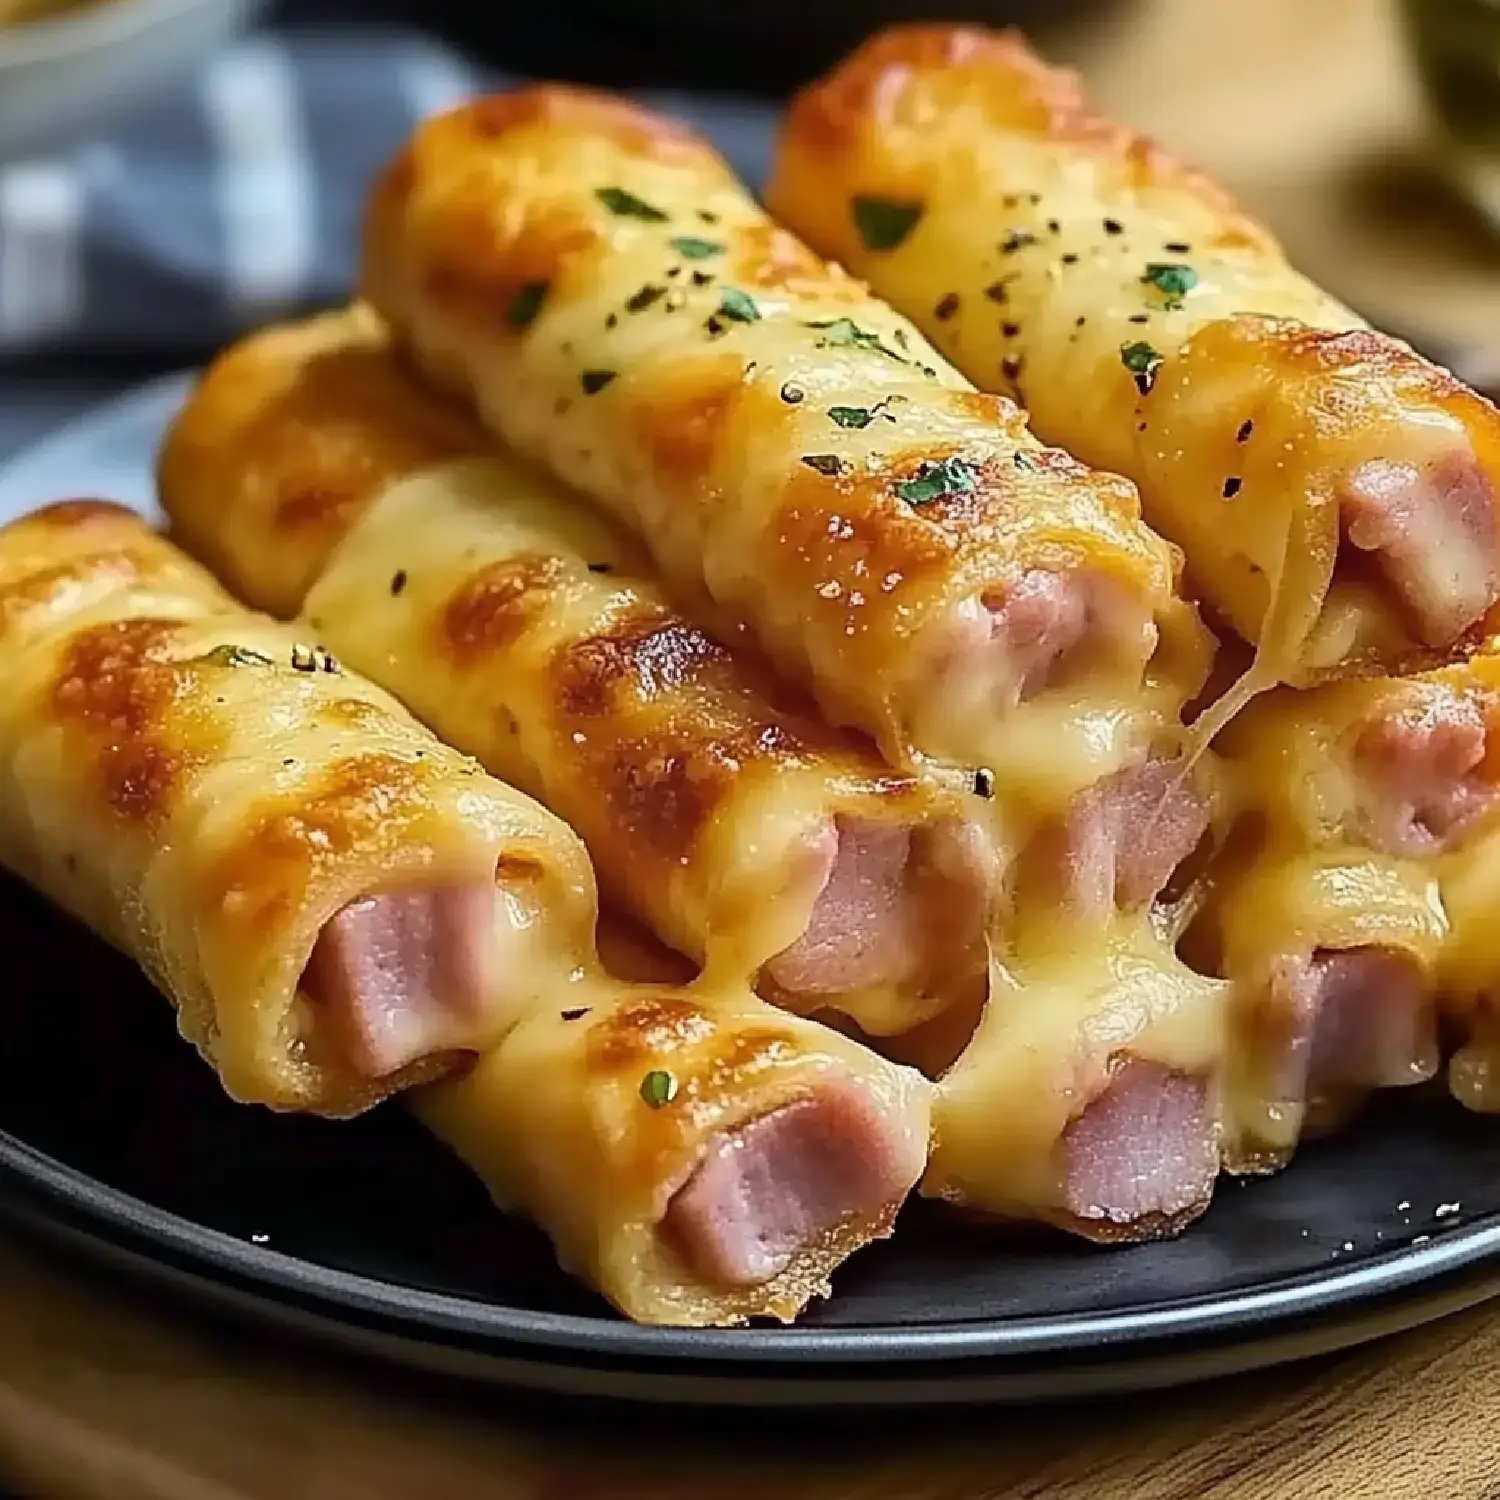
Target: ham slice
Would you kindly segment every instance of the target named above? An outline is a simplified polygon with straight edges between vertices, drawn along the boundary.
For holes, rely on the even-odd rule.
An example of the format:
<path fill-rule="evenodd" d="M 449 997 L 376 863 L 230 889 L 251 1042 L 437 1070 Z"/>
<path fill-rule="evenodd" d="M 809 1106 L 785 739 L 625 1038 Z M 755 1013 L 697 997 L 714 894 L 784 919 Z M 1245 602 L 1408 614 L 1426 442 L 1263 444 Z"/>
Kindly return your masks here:
<path fill-rule="evenodd" d="M 1489 706 L 1447 691 L 1436 690 L 1396 713 L 1382 715 L 1361 730 L 1354 742 L 1351 759 L 1359 788 L 1358 833 L 1373 848 L 1398 856 L 1421 858 L 1454 848 L 1500 800 L 1488 758 Z"/>
<path fill-rule="evenodd" d="M 1202 1077 L 1174 1071 L 1154 1062 L 1131 1058 L 1116 1067 L 1107 1088 L 1069 1126 L 1062 1141 L 1065 1227 L 1080 1235 L 1102 1241 L 1125 1239 L 1135 1241 L 1174 1233 L 1207 1208 L 1219 1170 L 1218 1128 L 1209 1086 Z"/>
<path fill-rule="evenodd" d="M 347 905 L 323 927 L 304 972 L 301 988 L 322 1022 L 341 1047 L 349 1064 L 365 1077 L 383 1078 L 434 1052 L 452 1048 L 482 1029 L 496 993 L 498 896 L 493 881 L 389 892 L 363 897 Z"/>
<path fill-rule="evenodd" d="M 913 829 L 839 817 L 815 846 L 822 886 L 803 936 L 766 965 L 765 976 L 789 996 L 817 996 L 920 984 L 925 976 L 949 968 L 956 956 L 982 940 L 987 882 L 976 843 L 964 828 Z"/>
<path fill-rule="evenodd" d="M 1413 958 L 1393 950 L 1372 947 L 1317 951 L 1308 957 L 1285 957 L 1277 966 L 1268 991 L 1272 1014 L 1282 1022 L 1276 1029 L 1280 1054 L 1265 1074 L 1274 1097 L 1287 1104 L 1335 1105 L 1378 1088 L 1414 1084 L 1434 1076 L 1439 1060 L 1433 1010 L 1424 976 Z"/>
<path fill-rule="evenodd" d="M 1182 761 L 1174 757 L 1151 755 L 1134 767 L 1127 767 L 1076 795 L 1065 816 L 1039 834 L 1028 854 L 1028 878 L 1042 882 L 1050 897 L 1086 917 L 1101 918 L 1114 909 L 1130 910 L 1146 905 L 1161 891 L 1179 865 L 1195 850 L 1208 828 L 1211 806 L 1202 791 L 1185 773 Z"/>
<path fill-rule="evenodd" d="M 721 1286 L 754 1286 L 770 1280 L 788 1267 L 801 1251 L 814 1247 L 845 1223 L 883 1221 L 893 1214 L 922 1171 L 921 1153 L 912 1151 L 899 1131 L 891 1129 L 864 1090 L 845 1081 L 829 1083 L 811 1096 L 789 1103 L 723 1135 L 711 1146 L 686 1184 L 672 1196 L 662 1226 L 692 1267 L 706 1279 Z"/>
<path fill-rule="evenodd" d="M 1401 600 L 1420 640 L 1432 647 L 1446 646 L 1476 624 L 1500 594 L 1500 571 L 1497 567 L 1497 526 L 1495 489 L 1472 453 L 1453 452 L 1427 467 L 1381 459 L 1365 462 L 1349 476 L 1340 495 L 1341 519 L 1348 543 L 1371 556 Z"/>

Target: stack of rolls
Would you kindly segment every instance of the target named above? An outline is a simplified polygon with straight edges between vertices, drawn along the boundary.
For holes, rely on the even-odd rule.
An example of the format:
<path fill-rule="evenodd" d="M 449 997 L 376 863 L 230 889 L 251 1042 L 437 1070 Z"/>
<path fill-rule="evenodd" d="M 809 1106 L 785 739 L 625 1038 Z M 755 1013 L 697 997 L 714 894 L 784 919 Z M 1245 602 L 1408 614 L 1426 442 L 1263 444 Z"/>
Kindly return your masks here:
<path fill-rule="evenodd" d="M 421 126 L 372 191 L 358 302 L 244 338 L 217 358 L 166 435 L 158 476 L 171 542 L 113 506 L 66 504 L 0 530 L 0 635 L 19 665 L 0 709 L 0 857 L 142 963 L 237 1097 L 342 1114 L 396 1093 L 512 1207 L 538 1221 L 566 1265 L 639 1321 L 709 1325 L 796 1315 L 856 1248 L 889 1234 L 908 1193 L 1105 1242 L 1176 1234 L 1208 1207 L 1218 1175 L 1282 1167 L 1305 1131 L 1340 1125 L 1371 1091 L 1448 1071 L 1455 1095 L 1476 1109 L 1500 1102 L 1500 949 L 1483 932 L 1500 869 L 1500 649 L 1486 647 L 1500 579 L 1500 414 L 1291 272 L 1272 239 L 1198 176 L 1086 108 L 1075 85 L 1008 35 L 936 26 L 881 35 L 793 105 L 766 213 L 701 138 L 630 101 L 555 84 L 474 101 Z M 597 960 L 594 873 L 608 902 L 682 957 L 693 977 L 615 978 Z"/>
<path fill-rule="evenodd" d="M 1235 1170 L 1269 1170 L 1285 1163 L 1304 1128 L 1338 1123 L 1371 1088 L 1423 1081 L 1440 1067 L 1445 1036 L 1463 1039 L 1449 1070 L 1457 1095 L 1474 1108 L 1495 1107 L 1490 1077 L 1497 970 L 1480 927 L 1492 901 L 1497 785 L 1494 608 L 1500 585 L 1500 416 L 1488 401 L 1359 318 L 1291 269 L 1275 240 L 1210 183 L 1151 142 L 1091 112 L 1075 76 L 1042 63 L 1016 34 L 936 25 L 882 33 L 794 102 L 783 133 L 769 201 L 782 218 L 901 307 L 979 384 L 1023 398 L 1041 435 L 1136 481 L 1147 519 L 1184 549 L 1188 588 L 1250 665 L 1193 726 L 1221 755 L 1227 835 L 1198 888 L 1182 952 L 1232 985 L 1224 1156 Z"/>

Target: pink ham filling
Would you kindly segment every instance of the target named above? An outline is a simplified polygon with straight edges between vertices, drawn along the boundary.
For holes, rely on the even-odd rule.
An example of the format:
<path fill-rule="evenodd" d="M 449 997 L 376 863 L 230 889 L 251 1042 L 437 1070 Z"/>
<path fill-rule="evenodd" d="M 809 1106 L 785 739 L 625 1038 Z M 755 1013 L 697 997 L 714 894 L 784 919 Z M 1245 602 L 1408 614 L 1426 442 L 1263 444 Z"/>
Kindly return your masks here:
<path fill-rule="evenodd" d="M 1356 739 L 1352 759 L 1361 780 L 1360 833 L 1375 849 L 1400 856 L 1421 857 L 1453 848 L 1500 799 L 1486 764 L 1489 723 L 1480 706 L 1471 699 L 1436 692 L 1418 705 L 1371 723 Z"/>
<path fill-rule="evenodd" d="M 1132 1058 L 1116 1070 L 1107 1089 L 1070 1124 L 1064 1136 L 1064 1210 L 1085 1234 L 1092 1225 L 1105 1235 L 1145 1224 L 1179 1222 L 1201 1210 L 1210 1199 L 1219 1167 L 1219 1144 L 1207 1085 L 1202 1078 L 1170 1070 L 1152 1062 Z"/>
<path fill-rule="evenodd" d="M 911 983 L 982 935 L 985 881 L 959 831 L 876 825 L 839 817 L 815 847 L 822 887 L 804 934 L 766 966 L 767 977 L 788 994 L 827 995 Z"/>
<path fill-rule="evenodd" d="M 1291 1103 L 1334 1101 L 1380 1088 L 1412 1084 L 1433 1076 L 1437 1063 L 1434 1021 L 1421 971 L 1410 957 L 1391 950 L 1371 947 L 1346 950 L 1319 950 L 1310 957 L 1283 959 L 1271 983 L 1271 999 L 1289 1025 L 1268 1081 L 1275 1098 Z"/>
<path fill-rule="evenodd" d="M 663 1220 L 664 1229 L 697 1273 L 722 1286 L 754 1286 L 768 1281 L 787 1268 L 800 1253 L 816 1247 L 843 1224 L 880 1222 L 907 1195 L 920 1168 L 862 1089 L 842 1083 L 776 1109 L 724 1135 L 711 1146 L 687 1183 L 674 1194 Z"/>
<path fill-rule="evenodd" d="M 1427 468 L 1381 459 L 1364 462 L 1347 480 L 1339 500 L 1344 531 L 1349 544 L 1371 555 L 1406 606 L 1421 642 L 1434 647 L 1448 644 L 1476 623 L 1497 597 L 1497 524 L 1494 487 L 1472 454 L 1454 452 Z"/>
<path fill-rule="evenodd" d="M 349 1065 L 368 1078 L 383 1078 L 432 1053 L 471 1042 L 484 1025 L 495 987 L 498 894 L 492 882 L 388 892 L 362 898 L 344 907 L 323 927 L 304 973 L 301 986 L 321 1023 L 338 1042 Z"/>
<path fill-rule="evenodd" d="M 1181 760 L 1153 755 L 1138 765 L 1120 771 L 1078 794 L 1061 822 L 1039 836 L 1031 857 L 1031 870 L 1055 891 L 1057 899 L 1081 915 L 1100 917 L 1114 907 L 1128 910 L 1144 906 L 1160 892 L 1178 866 L 1195 850 L 1207 830 L 1210 814 L 1208 799 L 1184 772 Z"/>

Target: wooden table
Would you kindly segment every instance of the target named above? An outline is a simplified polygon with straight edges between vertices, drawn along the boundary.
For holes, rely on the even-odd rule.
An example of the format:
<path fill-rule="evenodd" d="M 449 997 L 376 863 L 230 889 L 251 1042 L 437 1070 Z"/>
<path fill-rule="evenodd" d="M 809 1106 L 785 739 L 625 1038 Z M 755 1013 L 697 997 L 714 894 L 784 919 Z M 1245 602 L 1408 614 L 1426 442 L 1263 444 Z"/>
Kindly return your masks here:
<path fill-rule="evenodd" d="M 436 1391 L 382 1371 L 336 1364 L 208 1325 L 15 1247 L 0 1246 L 0 1472 L 29 1494 L 100 1500 L 640 1500 L 1197 1500 L 1210 1496 L 1241 1500 L 1496 1500 L 1500 1495 L 1500 1312 L 1476 1312 L 1348 1355 L 1208 1387 L 1099 1406 L 902 1423 L 887 1418 L 823 1432 L 768 1436 L 762 1426 L 708 1431 L 699 1417 L 670 1428 L 640 1418 L 583 1420 L 560 1399 L 539 1405 L 504 1394 Z M 1110 107 L 1184 148 L 1277 225 L 1298 260 L 1367 312 L 1421 336 L 1500 350 L 1500 252 L 1473 218 L 1423 177 L 1417 106 L 1383 0 L 1145 0 L 1106 27 L 1057 39 L 1057 47 L 1086 67 Z"/>

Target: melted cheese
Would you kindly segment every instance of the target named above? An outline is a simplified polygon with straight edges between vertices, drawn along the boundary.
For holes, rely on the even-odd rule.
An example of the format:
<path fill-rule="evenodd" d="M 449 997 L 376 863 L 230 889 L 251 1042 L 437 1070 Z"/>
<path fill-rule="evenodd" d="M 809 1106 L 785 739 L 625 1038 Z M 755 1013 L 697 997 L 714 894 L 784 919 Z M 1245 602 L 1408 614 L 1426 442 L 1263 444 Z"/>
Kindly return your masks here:
<path fill-rule="evenodd" d="M 1126 475 L 1139 484 L 1148 520 L 1186 551 L 1188 585 L 1260 651 L 1257 670 L 1209 727 L 1216 728 L 1254 691 L 1362 662 L 1390 669 L 1419 650 L 1391 596 L 1335 575 L 1341 537 L 1340 485 L 1366 458 L 1393 458 L 1422 471 L 1447 454 L 1476 455 L 1487 474 L 1500 473 L 1500 420 L 1486 403 L 1394 340 L 1369 332 L 1357 316 L 1289 267 L 1278 244 L 1216 189 L 1151 143 L 1091 113 L 1073 76 L 1045 67 L 1016 36 L 935 25 L 884 32 L 798 99 L 788 119 L 769 196 L 773 210 L 822 252 L 840 259 L 916 322 L 981 388 L 1003 390 L 1025 403 L 1039 434 L 1093 465 Z M 862 199 L 909 205 L 915 222 L 897 244 L 868 243 L 855 208 Z M 1458 581 L 1467 568 L 1461 553 L 1448 553 Z"/>
<path fill-rule="evenodd" d="M 236 1097 L 284 1108 L 347 1114 L 453 1061 L 451 1053 L 372 1084 L 334 1054 L 298 985 L 320 928 L 351 900 L 405 885 L 499 881 L 517 930 L 502 981 L 515 1002 L 486 1008 L 494 1027 L 568 980 L 588 950 L 594 915 L 593 879 L 583 847 L 561 822 L 428 734 L 391 697 L 315 652 L 303 633 L 240 609 L 204 574 L 127 510 L 78 501 L 41 512 L 0 531 L 0 644 L 8 664 L 0 706 L 0 860 L 135 959 L 178 1008 L 179 1022 Z M 472 1048 L 494 1039 L 471 1028 L 444 1043 Z"/>
<path fill-rule="evenodd" d="M 807 685 L 830 720 L 870 731 L 895 764 L 997 765 L 1000 806 L 1051 805 L 1118 765 L 1126 743 L 1138 754 L 1203 680 L 1207 640 L 1174 590 L 1174 554 L 1141 523 L 1132 487 L 1035 443 L 1014 405 L 978 393 L 899 315 L 774 226 L 708 147 L 632 105 L 552 87 L 479 101 L 422 128 L 377 192 L 366 248 L 365 291 L 435 381 L 471 400 L 493 431 L 606 505 L 644 539 L 676 593 L 710 615 L 726 641 L 751 636 L 787 677 Z M 1070 571 L 1115 583 L 1133 603 L 1143 629 L 1112 634 L 1106 660 L 1015 714 L 972 697 L 998 654 L 980 644 L 971 663 L 953 665 L 961 624 L 1007 596 L 1028 569 Z M 1137 696 L 1151 670 L 1137 645 L 1155 631 L 1172 666 L 1159 692 Z M 933 495 L 909 486 L 938 472 L 960 477 Z"/>

